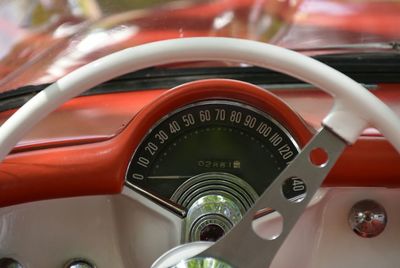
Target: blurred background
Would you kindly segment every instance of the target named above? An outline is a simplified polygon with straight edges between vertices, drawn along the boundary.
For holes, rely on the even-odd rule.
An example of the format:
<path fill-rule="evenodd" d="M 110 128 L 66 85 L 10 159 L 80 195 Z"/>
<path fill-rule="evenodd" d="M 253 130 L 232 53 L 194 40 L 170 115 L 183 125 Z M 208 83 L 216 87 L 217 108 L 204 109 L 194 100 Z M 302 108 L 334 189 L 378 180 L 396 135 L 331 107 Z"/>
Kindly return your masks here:
<path fill-rule="evenodd" d="M 263 41 L 298 50 L 311 52 L 325 46 L 379 42 L 390 42 L 400 39 L 400 1 L 330 0 L 214 0 L 210 1 L 196 0 L 189 1 L 133 0 L 0 0 L 0 92 L 27 85 L 49 83 L 84 64 L 105 55 L 124 48 L 163 39 L 197 36 L 221 36 L 242 38 Z"/>

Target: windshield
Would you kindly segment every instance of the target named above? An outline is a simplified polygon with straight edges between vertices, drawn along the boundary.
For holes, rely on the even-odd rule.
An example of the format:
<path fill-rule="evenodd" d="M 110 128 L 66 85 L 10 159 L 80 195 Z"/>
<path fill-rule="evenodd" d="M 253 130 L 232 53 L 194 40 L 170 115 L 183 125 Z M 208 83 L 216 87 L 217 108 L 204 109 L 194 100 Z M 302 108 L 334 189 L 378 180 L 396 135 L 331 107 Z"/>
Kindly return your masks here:
<path fill-rule="evenodd" d="M 0 93 L 23 86 L 50 83 L 75 69 L 95 59 L 124 48 L 163 39 L 198 36 L 218 36 L 244 38 L 266 42 L 309 53 L 327 53 L 326 49 L 334 46 L 390 43 L 400 39 L 400 1 L 328 0 L 230 0 L 190 1 L 140 0 L 136 1 L 122 0 L 18 0 L 0 2 Z"/>

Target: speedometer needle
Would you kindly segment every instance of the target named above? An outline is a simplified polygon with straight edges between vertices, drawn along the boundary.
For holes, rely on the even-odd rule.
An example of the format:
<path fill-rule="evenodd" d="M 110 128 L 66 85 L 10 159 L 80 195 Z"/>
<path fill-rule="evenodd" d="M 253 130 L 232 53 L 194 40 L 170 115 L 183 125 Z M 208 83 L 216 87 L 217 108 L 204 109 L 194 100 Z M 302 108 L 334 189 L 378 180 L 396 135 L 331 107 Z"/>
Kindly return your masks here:
<path fill-rule="evenodd" d="M 166 176 L 147 176 L 148 179 L 165 179 L 169 180 L 182 179 L 187 179 L 192 177 L 194 176 L 188 176 L 172 175 L 168 175 Z"/>

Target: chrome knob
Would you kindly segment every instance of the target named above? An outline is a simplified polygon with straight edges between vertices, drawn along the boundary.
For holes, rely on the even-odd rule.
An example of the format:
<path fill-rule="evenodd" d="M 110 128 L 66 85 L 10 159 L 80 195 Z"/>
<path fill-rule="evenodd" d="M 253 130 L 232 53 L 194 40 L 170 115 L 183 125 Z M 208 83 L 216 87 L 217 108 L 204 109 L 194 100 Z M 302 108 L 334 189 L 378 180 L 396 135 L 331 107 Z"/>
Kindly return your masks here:
<path fill-rule="evenodd" d="M 175 268 L 233 268 L 232 266 L 225 262 L 217 259 L 213 257 L 193 257 L 210 247 L 213 243 L 210 242 L 198 241 L 177 246 L 164 254 L 158 259 L 154 262 L 151 268 L 162 268 L 166 267 Z"/>
<path fill-rule="evenodd" d="M 232 228 L 236 224 L 242 219 L 245 209 L 241 207 L 231 199 L 222 195 L 206 195 L 197 199 L 189 209 L 187 214 L 186 221 L 187 226 L 189 227 L 187 231 L 187 240 L 192 241 L 216 241 Z"/>
<path fill-rule="evenodd" d="M 349 215 L 349 223 L 353 231 L 361 237 L 370 238 L 377 236 L 382 233 L 386 226 L 387 222 L 387 215 L 385 210 L 383 206 L 376 202 L 372 200 L 362 200 L 364 201 L 357 202 L 352 208 Z"/>
<path fill-rule="evenodd" d="M 197 257 L 195 258 L 191 258 L 180 262 L 174 266 L 170 267 L 173 268 L 233 268 L 232 266 L 224 262 L 214 258 L 208 257 Z"/>
<path fill-rule="evenodd" d="M 64 266 L 64 268 L 96 268 L 96 266 L 92 263 L 85 259 L 79 258 L 75 259 L 73 259 L 67 262 Z"/>

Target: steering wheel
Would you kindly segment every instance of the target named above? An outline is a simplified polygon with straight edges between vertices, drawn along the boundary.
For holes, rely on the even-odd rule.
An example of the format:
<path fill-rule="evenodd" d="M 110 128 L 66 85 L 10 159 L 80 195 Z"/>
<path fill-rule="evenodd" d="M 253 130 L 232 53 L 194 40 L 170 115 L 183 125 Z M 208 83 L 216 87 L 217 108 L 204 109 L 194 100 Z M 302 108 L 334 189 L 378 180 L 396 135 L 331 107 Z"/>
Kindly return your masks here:
<path fill-rule="evenodd" d="M 264 267 L 269 266 L 283 242 L 345 147 L 355 142 L 362 131 L 370 124 L 377 128 L 395 147 L 400 153 L 400 122 L 395 114 L 388 107 L 359 84 L 343 74 L 313 59 L 286 49 L 254 41 L 229 38 L 199 37 L 160 41 L 126 49 L 97 60 L 76 70 L 62 78 L 39 93 L 22 107 L 0 127 L 0 160 L 3 160 L 20 139 L 35 125 L 48 114 L 66 101 L 92 87 L 120 75 L 156 65 L 188 61 L 207 60 L 230 61 L 245 63 L 278 71 L 297 78 L 324 90 L 335 97 L 334 107 L 322 123 L 322 129 L 268 188 L 240 222 L 226 235 L 214 244 L 204 243 L 190 244 L 172 251 L 160 258 L 153 267 L 172 267 L 182 260 L 181 265 L 222 265 L 213 267 Z M 254 214 L 266 208 L 273 208 L 272 212 L 279 212 L 284 221 L 279 235 L 268 240 L 261 237 L 252 228 Z M 300 179 L 306 184 L 307 193 L 303 199 L 293 203 L 286 199 L 282 193 L 282 186 L 286 180 L 294 177 Z M 324 163 L 315 163 L 310 156 L 317 148 L 325 154 Z M 234 251 L 230 245 L 235 245 Z M 256 254 L 263 251 L 266 254 Z"/>

